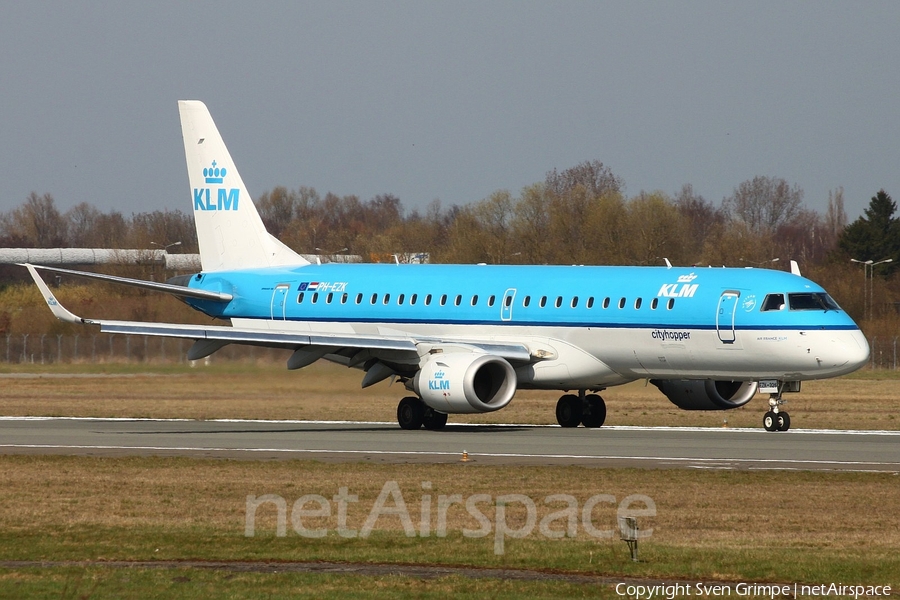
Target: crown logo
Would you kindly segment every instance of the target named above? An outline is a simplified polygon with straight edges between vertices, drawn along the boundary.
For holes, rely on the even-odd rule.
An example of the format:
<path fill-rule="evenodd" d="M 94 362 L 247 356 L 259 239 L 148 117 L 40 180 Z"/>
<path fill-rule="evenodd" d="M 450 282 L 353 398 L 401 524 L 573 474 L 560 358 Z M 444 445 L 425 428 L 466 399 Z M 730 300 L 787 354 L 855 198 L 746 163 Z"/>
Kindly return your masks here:
<path fill-rule="evenodd" d="M 205 178 L 205 182 L 209 184 L 222 184 L 227 171 L 224 167 L 221 168 L 217 167 L 217 162 L 214 160 L 211 167 L 203 168 L 203 175 Z"/>
<path fill-rule="evenodd" d="M 697 278 L 697 275 L 692 272 L 691 274 L 679 276 L 677 280 L 680 283 L 688 283 L 692 281 Z"/>

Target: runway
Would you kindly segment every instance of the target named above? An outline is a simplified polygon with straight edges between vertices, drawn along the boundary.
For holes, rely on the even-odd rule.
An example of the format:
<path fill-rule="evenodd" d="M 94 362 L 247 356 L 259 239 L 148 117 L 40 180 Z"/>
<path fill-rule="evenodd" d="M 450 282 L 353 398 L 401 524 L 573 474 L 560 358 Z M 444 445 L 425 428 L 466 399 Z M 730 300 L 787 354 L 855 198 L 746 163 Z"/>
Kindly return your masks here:
<path fill-rule="evenodd" d="M 769 433 L 761 429 L 745 429 L 606 427 L 594 429 L 523 425 L 448 425 L 444 431 L 403 431 L 394 423 L 231 420 L 160 420 L 14 417 L 0 417 L 0 453 L 111 456 L 149 455 L 254 459 L 302 459 L 404 463 L 447 463 L 460 461 L 466 451 L 469 461 L 477 464 L 572 465 L 611 467 L 720 469 L 773 469 L 900 472 L 900 432 L 874 431 L 793 430 L 782 433 Z"/>

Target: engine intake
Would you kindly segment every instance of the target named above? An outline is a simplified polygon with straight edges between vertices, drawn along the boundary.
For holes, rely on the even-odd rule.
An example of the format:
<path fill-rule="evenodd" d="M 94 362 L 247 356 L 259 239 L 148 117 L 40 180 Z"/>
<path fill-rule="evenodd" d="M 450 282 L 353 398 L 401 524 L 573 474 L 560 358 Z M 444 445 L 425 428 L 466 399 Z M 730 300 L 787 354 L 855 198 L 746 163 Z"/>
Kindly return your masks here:
<path fill-rule="evenodd" d="M 476 413 L 496 411 L 506 406 L 512 399 L 516 390 L 517 379 L 515 372 L 509 363 L 503 358 L 491 355 L 466 353 L 461 352 L 436 355 L 429 359 L 413 379 L 413 388 L 425 404 L 437 411 L 445 413 Z"/>
<path fill-rule="evenodd" d="M 757 390 L 757 382 L 748 381 L 686 380 L 650 380 L 674 405 L 686 410 L 726 410 L 736 408 L 744 405 L 751 400 Z"/>

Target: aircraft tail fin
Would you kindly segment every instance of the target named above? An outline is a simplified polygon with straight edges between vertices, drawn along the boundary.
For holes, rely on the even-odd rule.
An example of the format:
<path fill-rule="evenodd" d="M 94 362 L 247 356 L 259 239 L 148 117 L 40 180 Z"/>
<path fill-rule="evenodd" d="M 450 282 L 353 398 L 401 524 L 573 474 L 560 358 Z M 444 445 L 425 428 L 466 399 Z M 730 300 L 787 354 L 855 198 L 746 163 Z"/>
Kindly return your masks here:
<path fill-rule="evenodd" d="M 199 101 L 178 101 L 186 159 L 191 189 L 192 205 L 198 237 L 202 270 L 213 271 L 281 266 L 301 266 L 309 263 L 266 231 L 262 221 L 218 130 L 205 104 Z"/>

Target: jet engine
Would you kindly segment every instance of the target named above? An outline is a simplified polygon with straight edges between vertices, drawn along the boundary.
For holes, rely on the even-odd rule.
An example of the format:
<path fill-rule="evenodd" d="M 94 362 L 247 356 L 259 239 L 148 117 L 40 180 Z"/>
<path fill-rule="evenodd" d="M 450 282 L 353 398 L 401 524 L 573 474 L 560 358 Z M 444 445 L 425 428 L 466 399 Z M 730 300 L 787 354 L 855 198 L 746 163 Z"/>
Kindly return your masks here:
<path fill-rule="evenodd" d="M 751 400 L 757 390 L 757 382 L 749 381 L 681 380 L 650 380 L 674 405 L 686 410 L 724 410 L 736 408 L 742 406 Z"/>
<path fill-rule="evenodd" d="M 503 358 L 491 355 L 460 352 L 433 355 L 416 375 L 413 381 L 413 388 L 425 404 L 438 412 L 447 413 L 475 413 L 496 411 L 504 407 L 511 401 L 516 390 L 517 380 L 515 372 L 510 364 Z"/>

